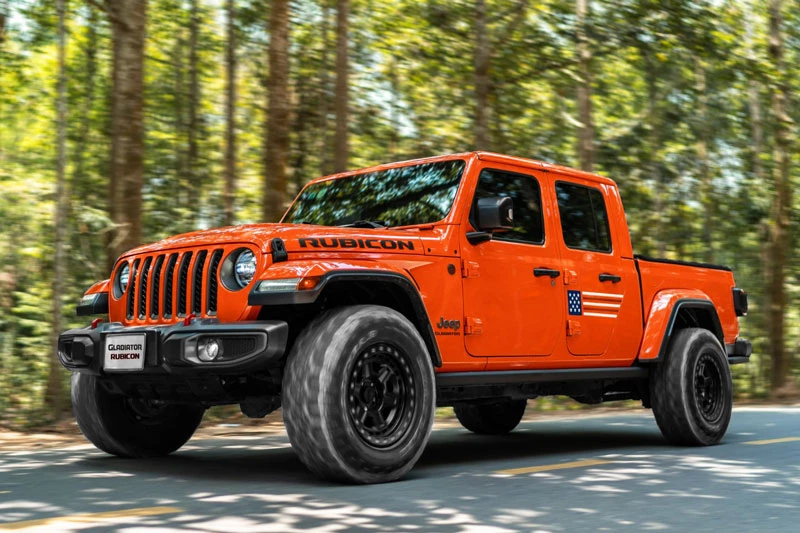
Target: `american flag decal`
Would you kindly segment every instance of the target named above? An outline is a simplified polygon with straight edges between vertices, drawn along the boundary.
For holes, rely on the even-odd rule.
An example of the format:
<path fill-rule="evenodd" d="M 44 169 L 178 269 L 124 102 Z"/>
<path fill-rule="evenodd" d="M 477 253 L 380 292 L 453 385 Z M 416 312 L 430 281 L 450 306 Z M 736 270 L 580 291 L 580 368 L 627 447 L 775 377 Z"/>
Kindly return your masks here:
<path fill-rule="evenodd" d="M 578 316 L 583 314 L 582 305 L 582 299 L 580 291 L 572 290 L 568 290 L 568 311 L 569 315 Z"/>
<path fill-rule="evenodd" d="M 589 317 L 612 318 L 617 318 L 623 299 L 623 294 L 592 292 L 582 292 L 582 306 L 583 316 Z"/>

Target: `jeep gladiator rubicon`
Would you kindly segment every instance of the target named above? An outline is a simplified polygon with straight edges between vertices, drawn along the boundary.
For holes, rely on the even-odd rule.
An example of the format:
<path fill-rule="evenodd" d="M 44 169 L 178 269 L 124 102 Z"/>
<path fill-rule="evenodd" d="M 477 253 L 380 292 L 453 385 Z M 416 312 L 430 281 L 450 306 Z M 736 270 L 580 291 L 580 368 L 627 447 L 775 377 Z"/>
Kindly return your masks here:
<path fill-rule="evenodd" d="M 611 179 L 531 160 L 480 151 L 384 165 L 314 180 L 304 187 L 279 224 L 254 224 L 189 233 L 131 250 L 118 259 L 109 278 L 90 287 L 78 306 L 78 315 L 108 315 L 59 336 L 58 356 L 72 376 L 72 404 L 81 431 L 100 450 L 123 457 L 163 456 L 178 449 L 193 435 L 208 405 L 239 404 L 245 416 L 262 417 L 281 406 L 289 440 L 305 466 L 322 477 L 360 483 L 387 482 L 404 476 L 418 460 L 429 438 L 436 406 L 453 406 L 461 425 L 478 434 L 506 434 L 518 426 L 528 399 L 543 395 L 566 395 L 586 404 L 633 398 L 651 408 L 666 440 L 677 445 L 710 445 L 719 442 L 728 427 L 732 405 L 731 364 L 748 361 L 752 345 L 738 336 L 738 317 L 747 313 L 747 299 L 727 267 L 634 256 L 618 189 Z"/>

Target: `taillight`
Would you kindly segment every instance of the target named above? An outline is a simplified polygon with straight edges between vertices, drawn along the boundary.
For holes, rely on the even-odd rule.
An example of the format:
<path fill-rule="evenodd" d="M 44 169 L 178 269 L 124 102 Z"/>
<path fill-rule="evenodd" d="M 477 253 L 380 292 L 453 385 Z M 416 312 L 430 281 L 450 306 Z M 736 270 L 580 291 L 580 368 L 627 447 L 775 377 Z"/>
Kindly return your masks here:
<path fill-rule="evenodd" d="M 746 316 L 748 309 L 748 300 L 747 295 L 743 289 L 733 288 L 733 298 L 734 308 L 737 316 Z"/>

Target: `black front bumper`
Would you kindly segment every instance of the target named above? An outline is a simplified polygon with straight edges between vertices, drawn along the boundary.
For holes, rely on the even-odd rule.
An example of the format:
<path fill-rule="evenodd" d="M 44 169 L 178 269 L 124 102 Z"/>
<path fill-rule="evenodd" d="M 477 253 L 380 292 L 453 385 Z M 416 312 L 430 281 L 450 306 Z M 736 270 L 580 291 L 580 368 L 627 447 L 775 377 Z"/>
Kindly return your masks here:
<path fill-rule="evenodd" d="M 193 320 L 189 325 L 125 327 L 118 323 L 101 323 L 95 328 L 90 327 L 70 330 L 61 334 L 58 340 L 58 357 L 63 366 L 72 371 L 101 376 L 160 376 L 179 375 L 183 376 L 242 375 L 278 367 L 286 349 L 288 334 L 288 323 L 281 321 L 264 321 L 228 324 L 223 324 L 215 319 Z M 141 370 L 112 371 L 104 368 L 105 348 L 109 334 L 145 334 L 144 364 Z M 201 362 L 197 356 L 197 343 L 204 338 L 216 338 L 222 345 L 221 356 L 212 362 Z"/>

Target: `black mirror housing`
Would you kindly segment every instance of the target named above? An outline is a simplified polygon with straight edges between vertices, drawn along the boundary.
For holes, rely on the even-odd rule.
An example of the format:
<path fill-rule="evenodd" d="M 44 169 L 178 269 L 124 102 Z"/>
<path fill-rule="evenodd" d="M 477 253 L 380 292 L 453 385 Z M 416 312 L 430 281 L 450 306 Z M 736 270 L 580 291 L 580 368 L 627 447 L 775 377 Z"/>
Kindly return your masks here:
<path fill-rule="evenodd" d="M 498 230 L 508 230 L 513 229 L 513 200 L 509 197 L 491 197 L 489 198 L 479 198 L 477 204 L 477 223 L 480 231 L 490 232 Z"/>

